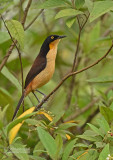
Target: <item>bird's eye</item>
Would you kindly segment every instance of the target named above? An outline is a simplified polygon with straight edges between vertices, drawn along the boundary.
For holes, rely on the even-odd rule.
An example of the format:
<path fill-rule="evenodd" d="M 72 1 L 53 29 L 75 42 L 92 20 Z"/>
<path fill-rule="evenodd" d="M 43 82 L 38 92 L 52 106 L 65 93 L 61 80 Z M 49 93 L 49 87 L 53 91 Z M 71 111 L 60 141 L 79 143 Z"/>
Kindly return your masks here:
<path fill-rule="evenodd" d="M 54 39 L 54 36 L 51 36 L 51 39 Z"/>

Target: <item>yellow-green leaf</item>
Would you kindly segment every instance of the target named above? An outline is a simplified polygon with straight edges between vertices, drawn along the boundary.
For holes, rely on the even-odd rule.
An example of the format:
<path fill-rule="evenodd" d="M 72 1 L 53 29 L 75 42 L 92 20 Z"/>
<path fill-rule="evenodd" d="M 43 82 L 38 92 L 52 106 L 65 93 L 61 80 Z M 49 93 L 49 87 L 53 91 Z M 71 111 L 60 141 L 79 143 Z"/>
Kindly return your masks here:
<path fill-rule="evenodd" d="M 75 21 L 77 19 L 74 17 L 67 19 L 66 24 L 70 29 L 71 27 Z"/>
<path fill-rule="evenodd" d="M 95 19 L 108 12 L 113 9 L 113 1 L 97 1 L 99 2 L 95 2 L 94 5 L 94 6 L 90 15 L 90 22 L 94 21 Z"/>
<path fill-rule="evenodd" d="M 53 137 L 45 130 L 41 127 L 37 127 L 38 134 L 41 141 L 44 146 L 48 152 L 50 156 L 54 159 L 57 149 L 55 141 Z"/>
<path fill-rule="evenodd" d="M 60 11 L 60 13 L 59 11 L 55 17 L 55 19 L 61 18 L 62 17 L 71 16 L 75 16 L 83 13 L 83 12 L 73 9 L 69 8 L 71 9 L 66 9 Z"/>
<path fill-rule="evenodd" d="M 10 21 L 6 21 L 7 25 L 8 28 L 13 38 L 17 40 L 19 44 L 22 49 L 24 48 L 24 30 L 22 25 L 19 21 L 13 20 L 8 20 Z"/>
<path fill-rule="evenodd" d="M 44 2 L 39 5 L 38 8 L 43 9 L 50 8 L 63 7 L 66 5 L 66 0 L 48 0 Z"/>

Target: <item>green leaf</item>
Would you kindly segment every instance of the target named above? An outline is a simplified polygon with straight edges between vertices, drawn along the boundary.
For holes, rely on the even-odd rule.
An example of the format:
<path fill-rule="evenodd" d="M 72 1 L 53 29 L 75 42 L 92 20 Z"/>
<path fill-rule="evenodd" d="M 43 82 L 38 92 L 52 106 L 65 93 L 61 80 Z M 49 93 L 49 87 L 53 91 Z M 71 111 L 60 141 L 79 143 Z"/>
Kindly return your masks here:
<path fill-rule="evenodd" d="M 79 9 L 84 5 L 85 1 L 86 0 L 76 0 L 75 2 L 75 6 L 78 10 Z"/>
<path fill-rule="evenodd" d="M 99 159 L 97 160 L 103 160 L 107 158 L 108 156 L 108 154 L 110 154 L 109 148 L 109 144 L 107 144 L 102 151 L 99 156 Z"/>
<path fill-rule="evenodd" d="M 20 92 L 21 92 L 21 86 L 17 79 L 14 77 L 12 73 L 10 73 L 8 69 L 6 68 L 8 67 L 4 67 L 1 72 L 5 77 L 9 80 L 17 87 Z"/>
<path fill-rule="evenodd" d="M 77 139 L 73 139 L 75 140 L 70 141 L 66 146 L 64 150 L 62 160 L 67 160 L 68 159 L 70 154 L 74 147 L 74 143 L 75 144 Z"/>
<path fill-rule="evenodd" d="M 95 160 L 99 159 L 97 158 L 99 154 L 97 151 L 98 150 L 93 149 L 89 149 L 91 150 L 87 150 L 80 154 L 79 155 L 78 157 L 77 153 L 71 157 L 75 158 L 74 159 L 76 158 L 76 160 Z M 80 152 L 79 151 L 79 153 L 80 153 Z M 76 157 L 76 155 L 77 155 L 77 156 Z M 69 158 L 69 160 L 70 160 L 70 159 Z"/>
<path fill-rule="evenodd" d="M 102 114 L 108 123 L 112 123 L 111 122 L 113 119 L 113 111 L 109 108 L 101 106 L 100 109 L 101 114 Z"/>
<path fill-rule="evenodd" d="M 0 111 L 0 120 L 4 121 L 3 120 L 4 118 L 7 110 L 9 106 L 9 104 L 7 105 L 3 108 L 3 111 Z"/>
<path fill-rule="evenodd" d="M 6 21 L 7 25 L 8 28 L 13 38 L 17 40 L 19 44 L 22 49 L 24 48 L 24 30 L 22 25 L 19 21 L 13 20 L 8 20 L 10 21 Z"/>
<path fill-rule="evenodd" d="M 38 122 L 40 121 L 33 119 L 26 119 L 25 122 L 31 125 L 38 125 Z"/>
<path fill-rule="evenodd" d="M 103 116 L 102 115 L 101 119 L 98 119 L 97 122 L 99 125 L 101 129 L 102 130 L 103 130 L 106 135 L 107 133 L 110 129 L 108 122 L 107 122 Z"/>
<path fill-rule="evenodd" d="M 93 6 L 93 2 L 90 0 L 85 0 L 85 4 L 87 7 L 90 13 L 92 10 Z"/>
<path fill-rule="evenodd" d="M 59 158 L 59 154 L 61 150 L 63 145 L 63 141 L 61 135 L 59 133 L 56 137 L 55 142 L 56 142 L 57 150 L 55 158 L 58 159 Z"/>
<path fill-rule="evenodd" d="M 4 32 L 0 31 L 0 44 L 1 44 L 9 40 L 10 38 L 9 34 L 6 32 Z"/>
<path fill-rule="evenodd" d="M 94 21 L 95 19 L 108 12 L 113 9 L 113 1 L 97 1 L 99 2 L 95 2 L 94 5 L 94 6 L 90 15 L 90 22 Z"/>
<path fill-rule="evenodd" d="M 73 158 L 76 160 L 78 160 L 77 157 L 78 159 L 80 155 L 81 157 L 82 153 L 83 155 L 85 151 L 79 151 L 77 152 L 71 156 L 70 156 L 69 160 L 73 160 Z"/>
<path fill-rule="evenodd" d="M 35 146 L 33 151 L 33 155 L 37 157 L 38 156 L 43 152 L 44 148 L 44 147 L 41 142 L 38 142 Z"/>
<path fill-rule="evenodd" d="M 112 83 L 113 81 L 113 76 L 108 76 L 104 77 L 99 77 L 87 80 L 88 82 L 99 83 Z"/>
<path fill-rule="evenodd" d="M 14 155 L 21 160 L 29 160 L 29 157 L 27 153 L 28 152 L 30 151 L 24 147 L 24 145 L 16 143 L 15 143 L 11 145 L 10 144 L 10 148 Z"/>
<path fill-rule="evenodd" d="M 0 131 L 3 127 L 3 123 L 0 119 Z"/>
<path fill-rule="evenodd" d="M 40 9 L 44 9 L 51 8 L 62 7 L 66 6 L 67 2 L 66 4 L 66 0 L 48 0 L 44 2 L 37 7 Z"/>
<path fill-rule="evenodd" d="M 101 148 L 105 147 L 106 143 L 102 142 L 95 142 L 97 148 Z"/>
<path fill-rule="evenodd" d="M 90 130 L 86 130 L 83 134 L 84 135 L 78 135 L 77 137 L 91 141 L 101 141 L 103 139 L 99 136 L 98 135 L 96 132 Z"/>
<path fill-rule="evenodd" d="M 110 100 L 111 99 L 112 101 L 113 95 L 113 90 L 110 90 L 107 94 L 107 98 Z"/>
<path fill-rule="evenodd" d="M 92 141 L 97 141 L 101 140 L 97 137 L 88 136 L 84 135 L 80 135 L 76 137 L 80 138 L 94 142 Z"/>
<path fill-rule="evenodd" d="M 98 128 L 93 125 L 89 123 L 87 123 L 92 130 L 99 135 L 101 135 L 103 138 L 104 136 Z"/>
<path fill-rule="evenodd" d="M 7 68 L 7 67 L 4 66 L 1 72 L 11 83 L 12 81 L 12 85 L 13 83 L 16 88 L 17 88 L 20 93 L 22 93 L 22 88 L 19 82 Z M 31 106 L 32 106 L 32 104 L 28 97 L 25 98 L 25 99 L 27 103 Z"/>
<path fill-rule="evenodd" d="M 83 12 L 73 9 L 69 8 L 71 9 L 66 9 L 59 11 L 55 17 L 55 19 L 56 19 L 67 16 L 75 16 L 83 13 Z"/>
<path fill-rule="evenodd" d="M 110 106 L 110 108 L 113 112 L 113 101 Z"/>
<path fill-rule="evenodd" d="M 67 129 L 69 128 L 77 125 L 76 123 L 64 123 L 60 125 L 59 124 L 58 130 L 60 129 L 64 129 L 62 130 Z"/>
<path fill-rule="evenodd" d="M 75 144 L 75 148 L 76 147 L 79 148 L 77 147 L 84 148 L 88 148 L 88 145 L 82 143 L 79 143 Z"/>
<path fill-rule="evenodd" d="M 13 113 L 13 98 L 9 92 L 9 91 L 4 88 L 1 88 L 0 86 L 0 104 L 2 109 L 4 110 L 4 108 L 8 103 L 9 106 L 6 113 L 5 114 L 4 116 L 3 111 L 2 112 L 1 114 L 0 112 L 0 119 L 3 121 L 7 119 L 8 121 L 11 120 L 11 117 Z"/>
<path fill-rule="evenodd" d="M 76 19 L 77 18 L 73 17 L 68 19 L 67 19 L 66 24 L 70 29 L 71 27 L 74 23 Z"/>
<path fill-rule="evenodd" d="M 57 150 L 55 149 L 57 148 L 56 145 L 54 138 L 46 131 L 41 127 L 37 127 L 38 134 L 41 141 L 45 148 L 48 152 L 48 154 L 52 157 L 50 158 L 54 158 Z"/>

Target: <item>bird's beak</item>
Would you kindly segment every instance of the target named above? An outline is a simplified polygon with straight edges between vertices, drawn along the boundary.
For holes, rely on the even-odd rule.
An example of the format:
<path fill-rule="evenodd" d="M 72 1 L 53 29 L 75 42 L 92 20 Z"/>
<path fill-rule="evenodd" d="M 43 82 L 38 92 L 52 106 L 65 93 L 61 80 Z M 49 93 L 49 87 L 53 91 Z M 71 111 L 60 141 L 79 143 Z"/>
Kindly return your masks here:
<path fill-rule="evenodd" d="M 63 36 L 59 36 L 58 39 L 61 39 L 67 37 L 65 35 Z"/>

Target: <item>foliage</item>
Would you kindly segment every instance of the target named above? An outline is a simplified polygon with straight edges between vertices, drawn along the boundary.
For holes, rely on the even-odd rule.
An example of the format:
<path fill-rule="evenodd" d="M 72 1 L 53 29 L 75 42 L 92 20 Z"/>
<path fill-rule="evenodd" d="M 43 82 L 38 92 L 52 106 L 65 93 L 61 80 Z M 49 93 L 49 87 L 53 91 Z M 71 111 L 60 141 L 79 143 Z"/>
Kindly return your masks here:
<path fill-rule="evenodd" d="M 21 71 L 20 62 L 18 56 L 18 52 L 15 47 L 12 52 L 10 46 L 12 43 L 11 38 L 2 20 L 0 22 L 0 89 L 0 159 L 6 159 L 10 160 L 14 159 L 25 160 L 44 160 L 48 159 L 57 160 L 74 160 L 72 159 L 81 160 L 89 159 L 96 160 L 113 159 L 113 90 L 112 81 L 113 83 L 113 51 L 107 55 L 105 59 L 100 62 L 98 61 L 108 50 L 112 42 L 113 12 L 113 1 L 109 0 L 47 0 L 37 1 L 25 0 L 21 1 L 9 0 L 0 1 L 0 13 L 4 19 L 12 38 L 17 41 L 17 46 L 20 51 L 23 65 L 24 80 L 45 38 L 46 37 L 51 34 L 66 35 L 68 37 L 61 41 L 58 47 L 58 54 L 56 60 L 56 68 L 55 73 L 51 81 L 47 84 L 43 86 L 40 90 L 48 95 L 58 84 L 67 73 L 69 73 L 74 63 L 74 59 L 77 55 L 74 71 L 77 71 L 97 61 L 98 64 L 93 67 L 67 79 L 53 95 L 43 104 L 43 108 L 36 112 L 33 112 L 35 108 L 38 104 L 35 98 L 31 93 L 29 97 L 25 97 L 25 111 L 22 115 L 22 106 L 17 114 L 21 115 L 13 121 L 11 121 L 14 110 L 18 102 L 22 92 L 21 81 Z M 1 69 L 1 65 L 8 56 L 8 60 Z M 37 94 L 40 100 L 44 100 L 42 96 Z M 25 25 L 23 25 L 23 20 L 24 18 Z M 27 4 L 29 8 L 26 8 Z"/>

